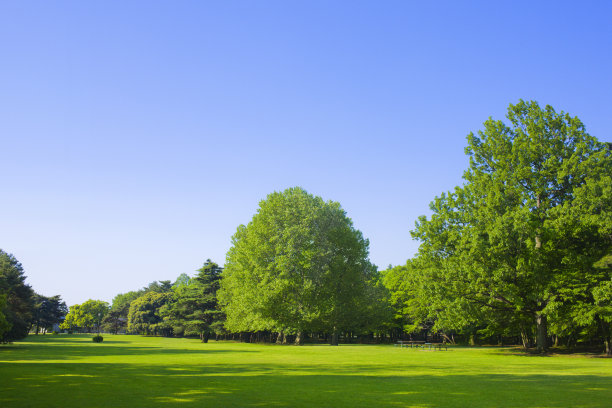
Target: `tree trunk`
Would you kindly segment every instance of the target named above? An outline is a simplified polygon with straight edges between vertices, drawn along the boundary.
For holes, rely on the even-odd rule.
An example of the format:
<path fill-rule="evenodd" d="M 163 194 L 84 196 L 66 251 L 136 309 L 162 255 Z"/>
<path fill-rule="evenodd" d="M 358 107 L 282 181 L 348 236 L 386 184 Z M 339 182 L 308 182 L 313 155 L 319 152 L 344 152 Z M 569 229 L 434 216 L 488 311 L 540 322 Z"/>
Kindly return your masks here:
<path fill-rule="evenodd" d="M 546 315 L 542 312 L 538 312 L 536 315 L 536 323 L 537 327 L 536 344 L 537 352 L 540 353 L 546 352 L 548 348 L 547 339 L 547 319 Z"/>
<path fill-rule="evenodd" d="M 298 331 L 296 336 L 294 344 L 297 345 L 302 345 L 303 335 L 301 331 Z"/>
<path fill-rule="evenodd" d="M 612 329 L 611 324 L 598 317 L 597 319 L 599 322 L 600 328 L 602 335 L 604 344 L 605 352 L 608 357 L 612 357 Z"/>
<path fill-rule="evenodd" d="M 283 344 L 284 334 L 282 330 L 278 335 L 276 340 L 276 344 Z"/>
<path fill-rule="evenodd" d="M 524 328 L 522 328 L 521 331 L 521 339 L 523 347 L 524 350 L 527 351 L 529 347 L 529 338 Z"/>
<path fill-rule="evenodd" d="M 208 343 L 209 338 L 209 334 L 208 332 L 204 332 L 203 334 L 202 341 L 204 343 Z"/>
<path fill-rule="evenodd" d="M 332 333 L 330 345 L 334 346 L 338 346 L 339 342 L 339 335 L 338 331 L 336 327 L 334 327 Z"/>

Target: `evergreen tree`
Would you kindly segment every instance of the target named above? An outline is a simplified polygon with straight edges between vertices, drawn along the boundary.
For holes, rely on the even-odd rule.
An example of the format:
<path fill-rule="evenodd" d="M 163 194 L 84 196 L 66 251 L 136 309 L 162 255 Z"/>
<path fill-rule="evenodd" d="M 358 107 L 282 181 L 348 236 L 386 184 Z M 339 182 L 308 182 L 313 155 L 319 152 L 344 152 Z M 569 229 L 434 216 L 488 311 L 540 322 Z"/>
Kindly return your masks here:
<path fill-rule="evenodd" d="M 26 278 L 22 266 L 13 255 L 0 250 L 0 296 L 4 297 L 5 301 L 4 309 L 0 309 L 0 313 L 4 314 L 4 320 L 6 321 L 4 333 L 0 334 L 0 342 L 8 342 L 24 338 L 28 333 L 34 307 L 34 293 L 30 286 L 25 283 Z"/>
<path fill-rule="evenodd" d="M 197 333 L 203 342 L 207 342 L 213 333 L 223 333 L 224 315 L 218 303 L 217 294 L 220 284 L 222 268 L 215 263 L 208 259 L 195 277 L 188 280 L 182 278 L 175 286 L 175 302 L 168 307 L 166 314 L 166 319 L 174 328 L 175 333 L 182 330 L 185 334 Z"/>

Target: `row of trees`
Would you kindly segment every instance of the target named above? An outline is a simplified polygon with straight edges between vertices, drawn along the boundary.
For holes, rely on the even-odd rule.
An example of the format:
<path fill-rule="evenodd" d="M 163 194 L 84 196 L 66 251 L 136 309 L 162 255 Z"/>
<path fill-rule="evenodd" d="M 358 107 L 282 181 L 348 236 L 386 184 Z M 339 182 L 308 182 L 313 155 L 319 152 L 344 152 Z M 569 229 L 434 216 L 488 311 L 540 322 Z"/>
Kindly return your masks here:
<path fill-rule="evenodd" d="M 412 234 L 421 243 L 418 254 L 404 266 L 378 273 L 368 259 L 368 244 L 337 203 L 324 201 L 297 188 L 269 195 L 248 225 L 239 227 L 227 257 L 218 299 L 227 315 L 226 328 L 231 331 L 294 333 L 299 344 L 303 332 L 330 332 L 332 344 L 337 344 L 338 333 L 386 332 L 392 338 L 398 327 L 411 333 L 437 333 L 452 342 L 456 334 L 473 340 L 478 335 L 505 341 L 520 339 L 526 348 L 533 344 L 542 353 L 552 342 L 602 341 L 607 353 L 611 355 L 612 305 L 612 157 L 610 144 L 600 143 L 586 132 L 581 120 L 547 106 L 543 109 L 535 102 L 521 102 L 508 108 L 508 124 L 490 119 L 484 123 L 484 130 L 468 136 L 469 167 L 464 175 L 465 183 L 433 200 L 431 217 L 420 217 Z"/>
<path fill-rule="evenodd" d="M 207 342 L 211 335 L 223 333 L 224 316 L 219 307 L 216 296 L 219 286 L 222 268 L 208 259 L 193 278 L 183 273 L 173 284 L 169 281 L 153 282 L 143 289 L 117 295 L 110 306 L 105 302 L 97 300 L 89 300 L 81 304 L 71 306 L 68 314 L 61 327 L 68 330 L 100 331 L 101 329 L 114 333 L 122 331 L 139 334 L 172 336 L 197 335 L 203 342 Z"/>
<path fill-rule="evenodd" d="M 326 202 L 300 188 L 292 188 L 281 192 L 272 193 L 261 202 L 257 213 L 248 225 L 239 227 L 227 256 L 225 270 L 209 259 L 193 278 L 182 274 L 172 285 L 170 281 L 154 282 L 142 290 L 116 295 L 111 307 L 105 306 L 106 313 L 104 319 L 94 319 L 85 312 L 98 300 L 72 306 L 64 324 L 64 328 L 99 328 L 102 323 L 108 331 L 164 335 L 197 335 L 205 342 L 212 334 L 240 333 L 243 339 L 254 337 L 286 342 L 290 339 L 299 345 L 307 336 L 327 338 L 333 344 L 337 344 L 341 333 L 360 334 L 380 330 L 381 322 L 391 321 L 392 313 L 376 267 L 368 259 L 369 243 L 354 226 L 338 202 Z"/>
<path fill-rule="evenodd" d="M 565 113 L 556 113 L 550 105 L 542 109 L 537 103 L 521 101 L 508 109 L 509 124 L 489 119 L 478 136 L 469 134 L 466 152 L 470 157 L 469 169 L 464 173 L 465 184 L 436 198 L 431 204 L 432 216 L 420 218 L 412 235 L 421 242 L 418 254 L 404 266 L 393 268 L 385 273 L 385 284 L 391 290 L 399 316 L 408 330 L 426 329 L 446 333 L 461 333 L 468 336 L 520 337 L 526 348 L 534 341 L 538 351 L 545 351 L 552 340 L 569 344 L 599 338 L 604 343 L 607 354 L 611 355 L 612 315 L 612 191 L 612 158 L 609 144 L 600 143 L 586 132 L 580 120 Z"/>
<path fill-rule="evenodd" d="M 144 289 L 115 296 L 111 307 L 96 300 L 71 307 L 63 327 L 76 326 L 146 334 L 175 335 L 199 335 L 204 342 L 213 334 L 241 333 L 243 338 L 263 338 L 285 342 L 289 336 L 299 345 L 307 336 L 327 339 L 337 345 L 341 334 L 350 336 L 377 334 L 392 339 L 412 333 L 435 333 L 453 342 L 457 336 L 474 341 L 477 336 L 504 341 L 521 341 L 526 348 L 533 344 L 543 353 L 552 342 L 602 341 L 608 354 L 612 354 L 612 156 L 609 144 L 600 143 L 586 132 L 581 120 L 547 106 L 543 109 L 535 102 L 521 102 L 508 108 L 508 123 L 489 119 L 477 135 L 469 134 L 466 152 L 471 159 L 462 185 L 433 199 L 430 217 L 420 217 L 412 234 L 421 244 L 417 255 L 405 265 L 379 272 L 369 260 L 369 244 L 337 202 L 326 202 L 298 187 L 270 194 L 261 204 L 249 224 L 238 226 L 223 270 L 209 259 L 193 278 L 183 274 L 175 281 L 154 282 Z M 7 324 L 0 317 L 0 328 Z"/>
<path fill-rule="evenodd" d="M 63 320 L 68 308 L 59 295 L 48 297 L 35 293 L 31 286 L 25 283 L 26 279 L 22 265 L 12 254 L 7 253 L 0 249 L 0 343 L 5 343 L 24 338 L 32 329 L 36 334 L 40 332 L 45 333 Z"/>

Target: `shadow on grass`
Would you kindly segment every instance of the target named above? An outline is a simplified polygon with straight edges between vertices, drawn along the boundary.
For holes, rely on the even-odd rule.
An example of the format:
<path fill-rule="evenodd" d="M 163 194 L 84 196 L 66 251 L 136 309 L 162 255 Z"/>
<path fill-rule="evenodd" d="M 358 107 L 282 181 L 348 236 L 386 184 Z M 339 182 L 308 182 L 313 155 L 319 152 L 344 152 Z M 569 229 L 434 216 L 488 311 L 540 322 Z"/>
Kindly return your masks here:
<path fill-rule="evenodd" d="M 37 407 L 49 406 L 49 397 L 61 407 L 134 407 L 193 406 L 246 407 L 265 406 L 288 407 L 330 406 L 339 407 L 411 406 L 430 407 L 445 406 L 494 407 L 518 407 L 522 406 L 559 407 L 577 406 L 590 408 L 607 406 L 612 397 L 609 376 L 592 375 L 490 374 L 462 374 L 434 375 L 411 372 L 395 375 L 376 375 L 376 370 L 358 366 L 347 368 L 297 366 L 289 364 L 235 365 L 193 365 L 159 366 L 128 364 L 100 364 L 67 362 L 54 364 L 26 363 L 5 363 L 0 371 L 0 405 L 10 407 L 30 406 Z"/>
<path fill-rule="evenodd" d="M 95 356 L 150 356 L 154 359 L 159 355 L 198 355 L 225 353 L 258 353 L 258 350 L 234 350 L 202 348 L 171 348 L 159 346 L 150 346 L 142 345 L 126 346 L 131 342 L 127 340 L 114 340 L 95 343 L 91 341 L 91 337 L 69 338 L 56 337 L 35 341 L 30 337 L 27 342 L 10 345 L 0 346 L 0 361 L 61 360 L 67 360 Z"/>

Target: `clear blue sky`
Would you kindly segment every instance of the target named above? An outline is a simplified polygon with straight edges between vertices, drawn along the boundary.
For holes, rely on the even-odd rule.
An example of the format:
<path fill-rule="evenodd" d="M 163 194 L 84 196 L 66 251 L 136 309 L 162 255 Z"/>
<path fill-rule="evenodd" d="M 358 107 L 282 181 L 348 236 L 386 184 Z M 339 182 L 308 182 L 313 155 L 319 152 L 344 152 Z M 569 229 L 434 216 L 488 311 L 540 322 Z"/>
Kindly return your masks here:
<path fill-rule="evenodd" d="M 467 161 L 463 151 L 467 133 L 478 130 L 488 117 L 503 119 L 508 105 L 521 98 L 547 104 L 581 118 L 592 135 L 612 142 L 612 2 L 541 2 L 283 1 L 185 1 L 49 2 L 3 1 L 0 5 L 0 215 L 0 248 L 15 255 L 22 263 L 32 288 L 45 295 L 61 294 L 69 305 L 91 298 L 109 301 L 118 293 L 137 289 L 154 280 L 174 279 L 181 273 L 193 274 L 208 257 L 222 265 L 237 225 L 248 222 L 267 193 L 296 185 L 341 205 L 370 242 L 371 260 L 380 267 L 404 263 L 419 247 L 408 234 L 418 216 L 427 213 L 432 198 L 460 183 Z"/>

